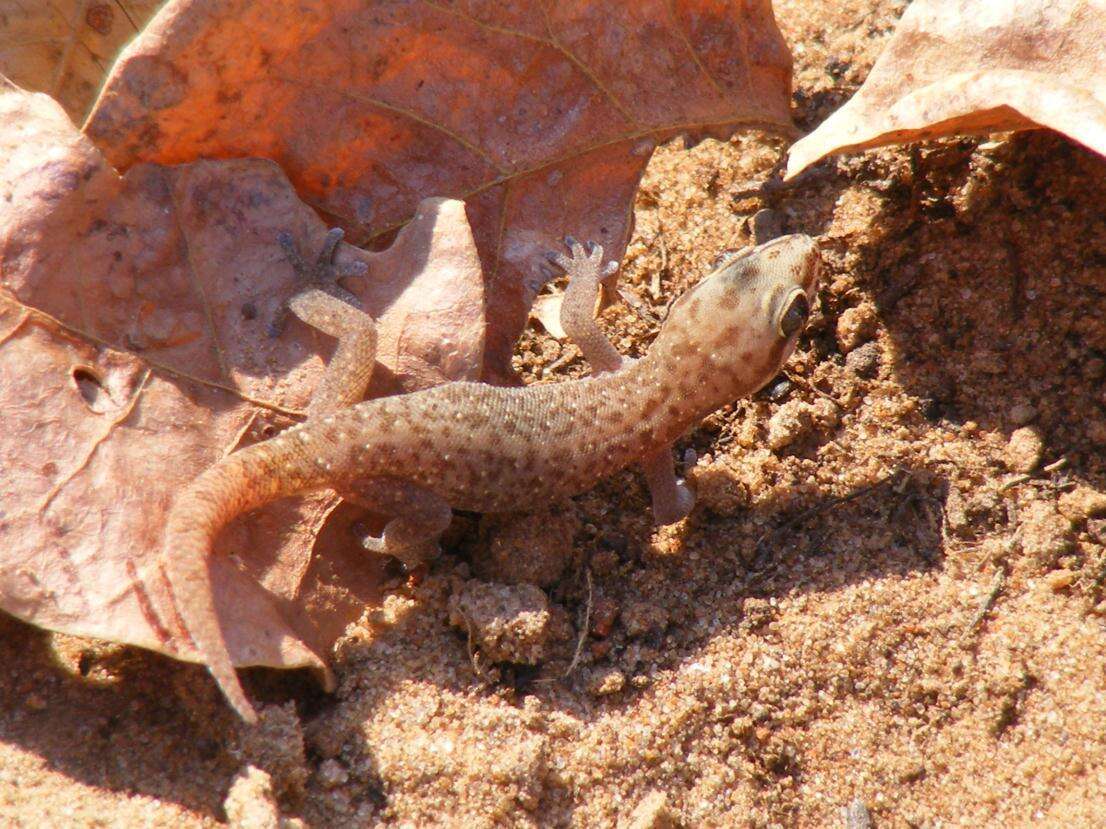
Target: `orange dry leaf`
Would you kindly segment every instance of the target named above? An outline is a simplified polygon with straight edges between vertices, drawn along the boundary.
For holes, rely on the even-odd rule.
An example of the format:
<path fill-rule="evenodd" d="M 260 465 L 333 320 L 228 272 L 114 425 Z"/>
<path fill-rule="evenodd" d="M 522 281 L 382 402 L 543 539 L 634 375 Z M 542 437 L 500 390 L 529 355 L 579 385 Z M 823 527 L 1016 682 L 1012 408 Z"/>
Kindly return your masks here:
<path fill-rule="evenodd" d="M 788 132 L 791 58 L 773 19 L 770 0 L 648 0 L 634 3 L 452 0 L 393 2 L 371 0 L 171 0 L 118 62 L 87 124 L 87 133 L 120 170 L 142 161 L 177 163 L 203 158 L 261 156 L 279 163 L 304 199 L 358 242 L 382 240 L 410 219 L 420 199 L 431 194 L 465 199 L 487 278 L 488 347 L 484 375 L 496 381 L 511 378 L 510 353 L 541 283 L 540 257 L 567 233 L 602 243 L 611 258 L 620 259 L 630 232 L 631 203 L 640 175 L 657 143 L 679 133 L 725 136 L 744 123 Z"/>
<path fill-rule="evenodd" d="M 1106 156 L 1106 3 L 1101 0 L 915 0 L 905 13 L 889 43 L 856 95 L 809 135 L 792 146 L 786 176 L 791 177 L 828 154 L 956 134 L 969 134 L 1049 127 Z"/>
<path fill-rule="evenodd" d="M 265 329 L 279 303 L 293 291 L 293 271 L 277 242 L 278 233 L 288 231 L 304 252 L 319 248 L 326 228 L 273 163 L 261 160 L 199 162 L 174 168 L 141 163 L 121 178 L 49 97 L 0 86 L 0 410 L 5 414 L 0 446 L 0 608 L 43 627 L 140 645 L 183 658 L 196 657 L 170 608 L 166 587 L 156 567 L 167 510 L 176 494 L 213 461 L 240 445 L 269 437 L 306 407 L 332 342 L 301 323 L 290 321 L 282 337 L 270 338 Z M 337 499 L 321 496 L 273 506 L 237 521 L 220 538 L 212 564 L 217 604 L 237 664 L 322 665 L 318 656 L 374 593 L 379 562 L 361 552 L 355 566 L 342 563 L 359 546 L 348 530 L 352 509 L 318 534 Z M 389 249 L 372 254 L 344 245 L 338 257 L 367 264 L 367 276 L 347 281 L 380 325 L 382 377 L 373 382 L 378 389 L 401 390 L 479 376 L 483 349 L 483 279 L 461 203 L 428 199 Z"/>
<path fill-rule="evenodd" d="M 0 0 L 0 73 L 25 89 L 46 92 L 56 98 L 76 122 L 84 119 L 118 51 L 138 33 L 161 4 L 161 0 L 52 0 L 48 2 L 29 2 L 25 0 Z"/>

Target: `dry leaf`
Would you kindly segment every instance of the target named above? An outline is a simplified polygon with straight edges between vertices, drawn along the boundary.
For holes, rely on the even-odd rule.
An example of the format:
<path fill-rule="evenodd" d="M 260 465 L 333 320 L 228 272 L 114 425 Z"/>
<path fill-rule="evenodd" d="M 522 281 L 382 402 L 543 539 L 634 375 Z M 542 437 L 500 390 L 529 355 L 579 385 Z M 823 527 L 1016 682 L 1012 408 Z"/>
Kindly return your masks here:
<path fill-rule="evenodd" d="M 143 161 L 178 163 L 204 158 L 258 156 L 273 159 L 286 171 L 301 196 L 350 234 L 351 241 L 381 240 L 409 220 L 423 196 L 446 195 L 466 200 L 487 277 L 488 346 L 484 374 L 501 382 L 511 377 L 510 354 L 541 284 L 540 257 L 567 233 L 602 243 L 612 259 L 620 259 L 630 232 L 631 202 L 641 173 L 656 143 L 679 133 L 725 136 L 739 125 L 758 125 L 789 133 L 791 59 L 766 0 L 680 0 L 614 4 L 599 2 L 383 2 L 379 0 L 178 0 L 170 2 L 119 60 L 89 120 L 86 131 L 119 170 Z"/>
<path fill-rule="evenodd" d="M 306 406 L 333 342 L 302 324 L 291 321 L 281 338 L 269 338 L 265 329 L 279 303 L 293 291 L 293 271 L 276 241 L 279 232 L 290 231 L 303 251 L 318 249 L 326 229 L 312 210 L 299 201 L 281 170 L 266 160 L 200 162 L 174 167 L 140 164 L 120 178 L 51 98 L 0 86 L 0 407 L 6 415 L 0 442 L 0 607 L 39 626 L 136 644 L 188 659 L 195 655 L 166 608 L 165 586 L 149 566 L 160 551 L 165 515 L 175 494 L 215 460 L 242 444 L 267 437 Z M 279 503 L 237 521 L 220 537 L 213 563 L 216 597 L 233 656 L 238 664 L 319 665 L 317 657 L 376 585 L 374 558 L 362 554 L 352 571 L 310 561 L 311 548 L 336 499 L 321 497 Z M 428 199 L 389 249 L 371 254 L 345 245 L 338 256 L 366 263 L 368 276 L 346 283 L 379 321 L 385 387 L 403 389 L 478 376 L 483 345 L 483 280 L 474 244 L 460 202 Z M 357 541 L 344 533 L 350 515 L 321 532 L 315 557 L 347 556 Z"/>
<path fill-rule="evenodd" d="M 59 100 L 74 121 L 80 122 L 89 110 L 113 60 L 121 48 L 138 33 L 160 5 L 163 0 L 114 0 L 107 2 L 84 0 L 52 0 L 48 2 L 28 2 L 24 0 L 0 0 L 0 72 L 25 89 L 46 92 Z"/>
<path fill-rule="evenodd" d="M 892 38 L 857 94 L 815 130 L 792 146 L 786 175 L 790 178 L 828 154 L 957 134 L 971 134 L 1049 127 L 1106 156 L 1106 3 L 1101 0 L 915 0 L 904 14 Z"/>
<path fill-rule="evenodd" d="M 560 315 L 564 297 L 564 291 L 539 295 L 532 304 L 531 316 L 538 321 L 547 332 L 556 339 L 564 340 L 568 337 L 560 322 Z"/>

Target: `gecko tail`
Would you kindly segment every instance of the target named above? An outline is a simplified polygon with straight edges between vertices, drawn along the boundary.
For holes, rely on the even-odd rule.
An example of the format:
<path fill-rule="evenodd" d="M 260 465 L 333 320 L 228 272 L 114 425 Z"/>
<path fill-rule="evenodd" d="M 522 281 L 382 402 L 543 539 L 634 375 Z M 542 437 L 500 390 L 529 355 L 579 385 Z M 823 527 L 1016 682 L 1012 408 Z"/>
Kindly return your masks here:
<path fill-rule="evenodd" d="M 208 562 L 211 536 L 191 528 L 183 533 L 168 533 L 164 560 L 173 600 L 182 621 L 200 656 L 228 702 L 246 722 L 253 724 L 258 721 L 257 712 L 247 697 L 240 682 L 219 623 L 212 590 Z"/>
<path fill-rule="evenodd" d="M 209 564 L 213 540 L 233 511 L 227 509 L 224 499 L 213 498 L 206 484 L 219 482 L 205 480 L 205 474 L 180 496 L 170 512 L 166 533 L 163 560 L 173 602 L 185 629 L 229 704 L 249 724 L 258 722 L 258 715 L 242 688 L 221 627 L 215 603 Z"/>

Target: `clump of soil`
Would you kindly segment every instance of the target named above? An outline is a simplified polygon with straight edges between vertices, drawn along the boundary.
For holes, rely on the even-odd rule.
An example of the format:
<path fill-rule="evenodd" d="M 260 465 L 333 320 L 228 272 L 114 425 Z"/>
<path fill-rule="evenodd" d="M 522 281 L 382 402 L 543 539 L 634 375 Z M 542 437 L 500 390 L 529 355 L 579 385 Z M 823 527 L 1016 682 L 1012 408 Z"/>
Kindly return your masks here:
<path fill-rule="evenodd" d="M 31 825 L 32 806 L 81 825 L 205 825 L 230 814 L 282 825 L 827 826 L 868 815 L 878 826 L 1095 824 L 1106 784 L 1106 420 L 1106 223 L 1101 210 L 1106 161 L 1063 139 L 1043 132 L 898 147 L 825 161 L 787 188 L 760 187 L 786 147 L 760 134 L 659 150 L 642 183 L 621 284 L 636 301 L 606 309 L 600 321 L 624 354 L 646 350 L 668 301 L 694 283 L 720 255 L 775 233 L 804 232 L 819 237 L 827 267 L 815 317 L 784 373 L 761 393 L 717 412 L 678 443 L 677 458 L 692 450 L 700 506 L 678 526 L 653 528 L 644 483 L 632 469 L 521 529 L 466 522 L 425 578 L 408 582 L 349 630 L 336 659 L 340 690 L 328 698 L 303 677 L 258 671 L 250 688 L 262 700 L 297 700 L 300 727 L 282 721 L 290 752 L 251 749 L 201 671 L 124 649 L 105 648 L 7 623 L 0 765 L 0 822 Z M 821 121 L 860 84 L 905 3 L 780 1 L 776 12 L 796 55 L 796 120 L 807 130 Z M 533 327 L 520 344 L 515 367 L 531 382 L 556 382 L 588 371 L 577 350 Z M 508 565 L 530 549 L 535 567 Z"/>

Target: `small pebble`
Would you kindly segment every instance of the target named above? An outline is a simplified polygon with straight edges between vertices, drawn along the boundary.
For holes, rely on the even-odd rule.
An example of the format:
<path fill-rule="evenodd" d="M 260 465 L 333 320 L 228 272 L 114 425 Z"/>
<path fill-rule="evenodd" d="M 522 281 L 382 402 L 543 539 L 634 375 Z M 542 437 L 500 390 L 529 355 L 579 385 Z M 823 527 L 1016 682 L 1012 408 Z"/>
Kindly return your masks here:
<path fill-rule="evenodd" d="M 1024 426 L 1036 419 L 1038 412 L 1034 406 L 1024 402 L 1013 405 L 1008 412 L 1008 418 L 1011 424 L 1016 427 Z"/>
<path fill-rule="evenodd" d="M 1049 588 L 1054 592 L 1059 592 L 1067 588 L 1074 582 L 1076 575 L 1074 571 L 1067 569 L 1057 569 L 1047 574 L 1045 580 Z"/>
<path fill-rule="evenodd" d="M 770 382 L 764 394 L 773 402 L 781 402 L 789 395 L 793 387 L 792 382 L 781 374 L 776 380 Z"/>
<path fill-rule="evenodd" d="M 622 671 L 615 668 L 603 668 L 592 671 L 587 686 L 588 692 L 595 696 L 603 696 L 617 693 L 625 687 L 626 679 Z"/>
<path fill-rule="evenodd" d="M 783 232 L 783 217 L 780 212 L 772 209 L 765 208 L 757 211 L 751 218 L 752 232 L 755 244 L 759 245 L 781 236 Z"/>
<path fill-rule="evenodd" d="M 609 635 L 620 612 L 620 605 L 611 598 L 600 597 L 594 601 L 592 608 L 590 633 L 595 636 L 603 638 Z"/>
<path fill-rule="evenodd" d="M 326 788 L 330 789 L 343 785 L 348 781 L 349 777 L 347 770 L 337 761 L 333 759 L 326 759 L 320 765 L 318 771 L 318 778 L 321 784 Z"/>
<path fill-rule="evenodd" d="M 868 303 L 846 309 L 838 318 L 836 330 L 836 338 L 839 349 L 843 354 L 847 354 L 871 339 L 875 334 L 878 320 L 875 309 Z"/>
<path fill-rule="evenodd" d="M 1096 518 L 1106 515 L 1106 494 L 1085 485 L 1078 485 L 1072 490 L 1062 493 L 1058 500 L 1058 508 L 1061 514 L 1070 519 L 1077 521 Z"/>
<path fill-rule="evenodd" d="M 872 379 L 878 374 L 881 352 L 877 343 L 869 341 L 849 352 L 846 358 L 846 367 L 857 376 L 863 379 Z"/>
<path fill-rule="evenodd" d="M 667 804 L 667 797 L 664 792 L 654 790 L 645 796 L 632 813 L 625 829 L 674 829 L 679 824 Z"/>
<path fill-rule="evenodd" d="M 1041 437 L 1036 428 L 1027 426 L 1017 429 L 1012 433 L 1004 450 L 1003 459 L 1005 465 L 1010 471 L 1020 473 L 1029 473 L 1035 470 L 1040 464 L 1043 456 L 1044 446 Z"/>
<path fill-rule="evenodd" d="M 1042 499 L 1028 504 L 1020 513 L 1021 520 L 1020 527 L 1023 553 L 1032 561 L 1044 568 L 1052 568 L 1059 558 L 1069 552 L 1073 544 L 1073 526 L 1071 520 L 1060 514 L 1052 504 Z"/>
<path fill-rule="evenodd" d="M 767 444 L 774 451 L 778 451 L 798 441 L 810 431 L 813 425 L 813 415 L 812 408 L 809 404 L 799 400 L 793 400 L 784 404 L 773 414 L 768 423 Z"/>

